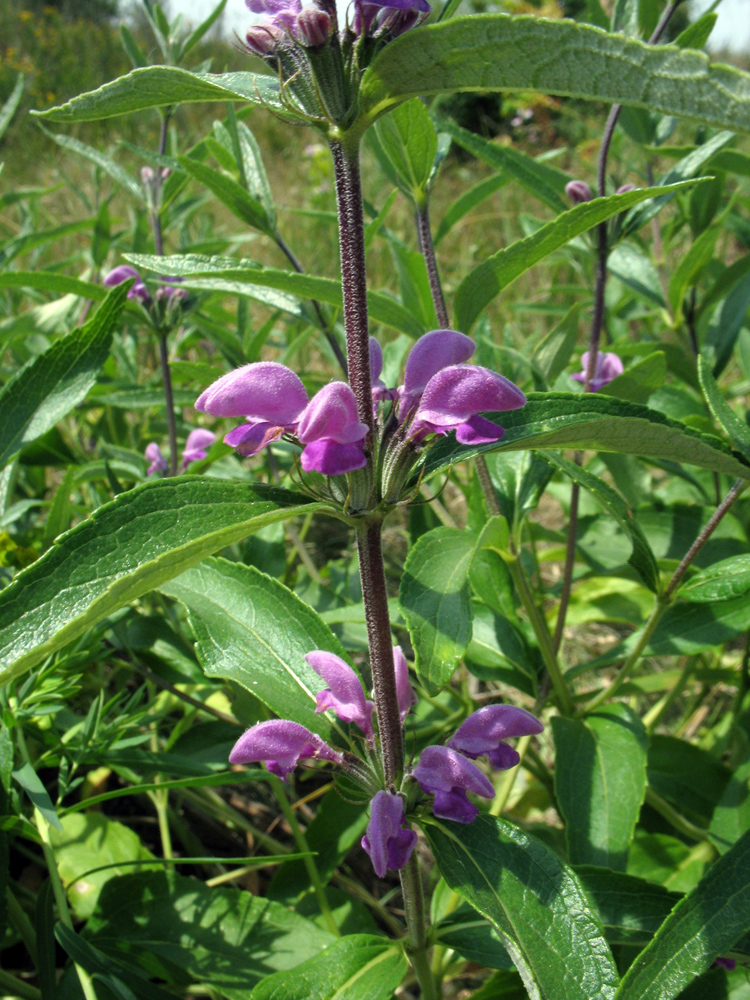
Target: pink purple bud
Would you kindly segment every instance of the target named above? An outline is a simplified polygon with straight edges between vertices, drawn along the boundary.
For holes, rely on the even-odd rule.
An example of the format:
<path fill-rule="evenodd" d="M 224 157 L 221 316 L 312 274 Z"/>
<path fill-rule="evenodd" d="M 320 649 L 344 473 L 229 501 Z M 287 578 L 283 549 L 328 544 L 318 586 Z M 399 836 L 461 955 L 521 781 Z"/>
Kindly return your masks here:
<path fill-rule="evenodd" d="M 168 464 L 158 444 L 153 441 L 146 446 L 144 454 L 146 459 L 150 464 L 147 471 L 147 476 L 166 472 L 168 468 Z"/>
<path fill-rule="evenodd" d="M 234 764 L 247 764 L 263 761 L 271 772 L 283 778 L 294 769 L 301 759 L 323 759 L 341 765 L 344 759 L 342 754 L 332 749 L 318 736 L 299 724 L 289 720 L 270 720 L 259 723 L 246 732 L 236 743 L 229 756 L 229 761 Z"/>
<path fill-rule="evenodd" d="M 636 190 L 636 185 L 632 183 L 627 183 L 617 188 L 616 194 L 624 194 Z"/>
<path fill-rule="evenodd" d="M 614 379 L 623 373 L 624 367 L 620 358 L 614 352 L 598 352 L 596 357 L 594 373 L 590 383 L 590 391 L 597 391 L 607 385 Z M 583 353 L 581 360 L 582 371 L 569 376 L 574 380 L 585 386 L 589 360 L 589 351 Z"/>
<path fill-rule="evenodd" d="M 247 28 L 245 36 L 247 48 L 254 54 L 262 58 L 273 54 L 276 44 L 283 36 L 283 31 L 270 22 L 264 22 Z"/>
<path fill-rule="evenodd" d="M 214 443 L 217 437 L 212 432 L 202 428 L 198 428 L 190 432 L 186 441 L 185 449 L 182 454 L 181 466 L 184 471 L 190 463 L 202 460 L 207 457 L 207 451 Z"/>
<path fill-rule="evenodd" d="M 252 13 L 265 15 L 272 24 L 290 32 L 295 26 L 302 9 L 300 0 L 246 0 L 246 5 Z"/>
<path fill-rule="evenodd" d="M 394 646 L 393 651 L 397 698 L 402 725 L 407 715 L 416 701 L 416 696 L 409 680 L 408 664 L 400 646 Z"/>
<path fill-rule="evenodd" d="M 455 429 L 457 441 L 462 444 L 473 445 L 498 441 L 504 432 L 501 427 L 477 414 L 486 411 L 503 411 L 523 407 L 527 401 L 525 395 L 508 379 L 480 366 L 453 365 L 440 371 L 429 380 L 413 418 L 411 436 L 417 440 L 430 432 L 442 435 Z"/>
<path fill-rule="evenodd" d="M 374 703 L 366 699 L 362 684 L 352 668 L 338 656 L 329 652 L 317 650 L 305 655 L 305 659 L 315 672 L 328 684 L 328 689 L 318 692 L 316 712 L 332 710 L 345 722 L 352 722 L 360 727 L 369 741 L 374 738 L 373 720 Z"/>
<path fill-rule="evenodd" d="M 148 187 L 153 184 L 155 177 L 154 171 L 151 167 L 145 166 L 141 168 L 140 172 L 142 183 L 143 181 L 144 186 Z"/>
<path fill-rule="evenodd" d="M 399 870 L 408 863 L 417 841 L 417 834 L 403 825 L 404 809 L 403 799 L 397 794 L 386 791 L 378 791 L 371 801 L 370 814 L 366 835 L 362 838 L 361 845 L 370 857 L 377 876 L 383 879 L 388 869 Z"/>
<path fill-rule="evenodd" d="M 574 180 L 566 184 L 565 190 L 568 197 L 575 206 L 592 200 L 594 195 L 593 191 L 587 183 L 581 180 Z"/>
<path fill-rule="evenodd" d="M 502 770 L 514 767 L 520 762 L 519 754 L 504 742 L 504 739 L 539 734 L 543 729 L 543 724 L 526 710 L 514 706 L 499 704 L 484 706 L 466 719 L 448 742 L 447 746 L 469 758 L 474 759 L 486 755 L 493 769 Z"/>
<path fill-rule="evenodd" d="M 331 38 L 332 24 L 331 19 L 327 13 L 313 5 L 304 8 L 297 19 L 297 31 L 299 39 L 305 46 L 312 48 L 318 48 L 327 44 Z"/>
<path fill-rule="evenodd" d="M 493 798 L 495 793 L 492 785 L 483 773 L 465 757 L 447 746 L 429 746 L 422 753 L 413 775 L 423 790 L 434 795 L 433 813 L 437 817 L 467 824 L 473 822 L 479 811 L 467 798 L 467 791 L 486 798 Z"/>
<path fill-rule="evenodd" d="M 151 297 L 145 284 L 139 272 L 134 268 L 128 265 L 120 265 L 108 273 L 103 280 L 104 287 L 112 287 L 120 284 L 131 278 L 137 279 L 127 295 L 127 299 L 137 299 L 145 304 L 151 301 Z"/>

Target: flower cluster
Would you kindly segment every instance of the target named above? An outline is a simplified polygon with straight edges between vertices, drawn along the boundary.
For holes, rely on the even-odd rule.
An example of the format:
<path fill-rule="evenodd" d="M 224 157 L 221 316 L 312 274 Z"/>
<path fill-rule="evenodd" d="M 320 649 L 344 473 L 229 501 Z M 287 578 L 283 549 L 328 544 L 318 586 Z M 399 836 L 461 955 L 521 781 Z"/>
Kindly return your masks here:
<path fill-rule="evenodd" d="M 199 461 L 206 458 L 208 450 L 216 440 L 216 436 L 212 432 L 198 427 L 188 435 L 181 459 L 180 468 L 183 473 L 192 462 Z M 158 443 L 152 442 L 145 447 L 145 459 L 150 463 L 147 472 L 149 476 L 159 473 L 165 473 L 168 469 L 168 463 Z"/>
<path fill-rule="evenodd" d="M 176 287 L 183 279 L 176 277 L 162 277 L 153 297 L 136 268 L 128 265 L 120 265 L 108 273 L 103 280 L 104 287 L 114 287 L 134 277 L 135 281 L 128 293 L 128 299 L 139 302 L 149 314 L 157 326 L 163 324 L 165 317 L 174 320 L 174 313 L 183 307 L 188 297 L 187 290 Z"/>
<path fill-rule="evenodd" d="M 340 30 L 336 6 L 331 0 L 315 0 L 304 8 L 299 0 L 245 0 L 250 12 L 261 16 L 259 21 L 249 27 L 245 35 L 245 45 L 248 52 L 263 59 L 279 73 L 281 84 L 281 99 L 290 113 L 313 124 L 349 124 L 357 108 L 356 96 L 361 73 L 382 46 L 419 23 L 431 9 L 427 0 L 353 0 L 347 13 L 345 26 Z"/>
<path fill-rule="evenodd" d="M 349 752 L 338 751 L 302 725 L 288 720 L 269 720 L 253 726 L 238 740 L 229 757 L 231 764 L 265 763 L 269 770 L 283 779 L 303 760 L 314 759 L 325 760 L 343 767 L 371 798 L 369 823 L 361 844 L 370 857 L 377 875 L 382 878 L 388 869 L 398 870 L 406 865 L 417 841 L 416 834 L 406 824 L 406 802 L 413 799 L 414 783 L 433 799 L 432 807 L 435 817 L 470 824 L 479 812 L 466 793 L 492 799 L 495 790 L 486 776 L 472 761 L 485 755 L 494 770 L 508 769 L 519 763 L 519 754 L 504 741 L 509 738 L 540 733 L 543 725 L 523 708 L 496 704 L 483 707 L 468 717 L 444 746 L 432 745 L 423 750 L 415 767 L 407 771 L 402 790 L 382 787 L 382 780 L 373 764 L 374 754 L 367 753 L 367 761 Z M 353 668 L 333 653 L 317 650 L 306 655 L 306 661 L 328 686 L 317 694 L 316 712 L 333 710 L 342 721 L 353 723 L 362 731 L 369 749 L 374 749 L 377 739 L 373 718 L 374 708 Z M 415 701 L 405 657 L 399 647 L 394 647 L 394 666 L 399 713 L 403 724 Z"/>
<path fill-rule="evenodd" d="M 301 469 L 331 477 L 351 473 L 366 467 L 369 455 L 377 457 L 381 475 L 367 504 L 397 503 L 411 471 L 426 446 L 453 431 L 460 444 L 473 445 L 496 442 L 503 434 L 502 428 L 479 414 L 488 411 L 504 411 L 524 406 L 525 395 L 508 379 L 480 366 L 466 364 L 476 347 L 472 339 L 453 330 L 434 330 L 417 340 L 407 359 L 402 386 L 389 389 L 382 380 L 383 355 L 377 340 L 370 338 L 370 360 L 377 440 L 369 443 L 367 426 L 358 419 L 355 396 L 347 384 L 333 381 L 310 399 L 298 375 L 277 362 L 255 362 L 222 376 L 198 398 L 196 409 L 220 417 L 244 417 L 246 422 L 229 432 L 223 440 L 244 456 L 253 456 L 268 444 L 284 437 L 302 446 Z"/>

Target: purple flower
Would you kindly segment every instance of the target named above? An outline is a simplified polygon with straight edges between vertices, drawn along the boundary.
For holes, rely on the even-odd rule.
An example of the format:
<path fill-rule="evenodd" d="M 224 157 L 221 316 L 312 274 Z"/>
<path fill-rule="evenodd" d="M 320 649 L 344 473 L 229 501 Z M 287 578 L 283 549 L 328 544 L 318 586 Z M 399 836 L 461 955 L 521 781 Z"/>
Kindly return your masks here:
<path fill-rule="evenodd" d="M 719 957 L 714 962 L 712 966 L 722 968 L 728 971 L 733 971 L 736 967 L 736 960 L 724 957 Z"/>
<path fill-rule="evenodd" d="M 469 337 L 456 331 L 448 330 L 434 330 L 420 337 L 410 352 L 405 366 L 404 383 L 398 390 L 400 419 L 404 419 L 419 400 L 430 380 L 443 369 L 469 360 L 475 349 L 475 342 Z"/>
<path fill-rule="evenodd" d="M 360 727 L 369 741 L 374 738 L 373 720 L 374 703 L 366 699 L 362 684 L 352 668 L 337 655 L 317 649 L 305 655 L 305 659 L 315 672 L 329 685 L 328 689 L 322 691 L 317 694 L 317 713 L 332 709 L 344 722 L 352 722 Z"/>
<path fill-rule="evenodd" d="M 341 475 L 364 467 L 367 462 L 364 447 L 368 427 L 358 420 L 356 399 L 350 387 L 344 382 L 332 382 L 319 391 L 300 416 L 297 437 L 305 446 L 301 458 L 302 468 L 306 471 L 315 471 L 327 476 Z"/>
<path fill-rule="evenodd" d="M 158 444 L 154 442 L 150 442 L 145 449 L 145 458 L 150 464 L 147 471 L 147 475 L 150 476 L 158 472 L 166 472 L 168 468 L 168 464 Z"/>
<path fill-rule="evenodd" d="M 595 368 L 590 384 L 590 391 L 597 391 L 607 385 L 615 378 L 623 373 L 624 367 L 621 360 L 616 354 L 609 352 L 599 352 L 596 357 Z M 571 378 L 585 386 L 589 359 L 589 351 L 583 353 L 581 360 L 582 372 L 571 375 Z"/>
<path fill-rule="evenodd" d="M 376 338 L 369 336 L 369 355 L 371 375 L 372 392 L 373 400 L 376 404 L 381 401 L 391 400 L 395 395 L 395 390 L 389 389 L 385 384 L 380 377 L 383 369 L 383 354 L 379 343 Z"/>
<path fill-rule="evenodd" d="M 495 793 L 492 785 L 482 772 L 464 756 L 447 746 L 429 746 L 422 753 L 412 775 L 426 793 L 434 793 L 433 813 L 436 817 L 467 824 L 473 822 L 479 811 L 467 798 L 468 791 L 486 798 L 493 798 Z"/>
<path fill-rule="evenodd" d="M 266 26 L 266 23 L 291 32 L 296 26 L 298 17 L 302 11 L 302 6 L 300 0 L 246 0 L 246 6 L 253 13 L 266 15 L 264 21 L 260 22 L 261 26 Z"/>
<path fill-rule="evenodd" d="M 257 724 L 247 731 L 236 743 L 229 756 L 229 761 L 234 764 L 245 764 L 263 761 L 269 770 L 283 779 L 292 771 L 301 759 L 321 759 L 340 764 L 344 761 L 343 754 L 333 750 L 318 736 L 299 724 L 289 720 L 269 720 Z"/>
<path fill-rule="evenodd" d="M 377 876 L 383 879 L 388 869 L 397 870 L 402 868 L 407 864 L 418 839 L 415 832 L 403 826 L 404 804 L 403 799 L 397 794 L 381 790 L 376 793 L 371 802 L 370 815 L 366 834 L 361 841 L 361 845 L 370 857 Z"/>
<path fill-rule="evenodd" d="M 387 32 L 395 37 L 414 25 L 421 19 L 421 15 L 429 12 L 431 8 L 427 0 L 390 0 L 386 3 L 376 2 L 361 3 L 355 0 L 352 30 L 356 38 L 362 35 L 373 37 Z"/>
<path fill-rule="evenodd" d="M 589 185 L 584 181 L 580 180 L 574 180 L 567 183 L 565 189 L 567 195 L 574 205 L 578 205 L 592 200 L 594 196 L 593 192 Z"/>
<path fill-rule="evenodd" d="M 197 428 L 189 433 L 182 455 L 181 469 L 184 471 L 191 462 L 202 460 L 207 457 L 207 450 L 212 446 L 217 437 L 212 432 L 202 428 Z"/>
<path fill-rule="evenodd" d="M 479 366 L 455 364 L 441 370 L 429 380 L 414 415 L 409 437 L 419 440 L 431 431 L 442 436 L 455 429 L 457 442 L 468 446 L 498 441 L 504 432 L 502 428 L 477 414 L 484 411 L 510 410 L 525 406 L 526 397 L 514 384 L 504 377 Z"/>
<path fill-rule="evenodd" d="M 128 265 L 120 265 L 109 272 L 103 280 L 104 287 L 112 287 L 118 285 L 131 278 L 137 279 L 127 294 L 127 299 L 137 299 L 144 304 L 148 304 L 152 300 L 147 288 L 139 272 L 134 268 Z"/>
<path fill-rule="evenodd" d="M 295 432 L 301 416 L 309 401 L 307 393 L 299 377 L 287 367 L 275 362 L 257 362 L 242 367 L 221 377 L 202 393 L 194 405 L 197 410 L 221 417 L 246 417 L 248 422 L 232 430 L 225 436 L 224 441 L 244 456 L 256 455 L 264 446 L 288 433 Z"/>
<path fill-rule="evenodd" d="M 543 729 L 543 724 L 523 708 L 503 704 L 494 704 L 483 707 L 469 716 L 447 743 L 448 747 L 472 759 L 486 755 L 493 769 L 500 770 L 512 768 L 520 762 L 519 754 L 503 741 L 508 738 L 539 734 Z"/>
<path fill-rule="evenodd" d="M 394 646 L 393 651 L 397 698 L 402 725 L 408 713 L 416 701 L 416 696 L 410 683 L 409 678 L 408 664 L 400 646 Z"/>

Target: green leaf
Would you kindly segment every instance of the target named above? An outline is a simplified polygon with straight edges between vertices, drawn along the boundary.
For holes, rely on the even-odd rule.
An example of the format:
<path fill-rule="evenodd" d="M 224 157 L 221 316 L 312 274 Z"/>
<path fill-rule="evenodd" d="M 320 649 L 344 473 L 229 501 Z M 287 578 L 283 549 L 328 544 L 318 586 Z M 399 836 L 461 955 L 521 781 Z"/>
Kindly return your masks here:
<path fill-rule="evenodd" d="M 617 1000 L 671 1000 L 701 973 L 708 969 L 714 960 L 729 951 L 750 925 L 750 833 L 746 833 L 732 848 L 710 867 L 695 889 L 679 902 L 647 947 L 639 954 L 625 975 L 617 995 Z"/>
<path fill-rule="evenodd" d="M 459 196 L 444 213 L 434 234 L 433 241 L 436 247 L 447 234 L 472 210 L 503 187 L 509 183 L 510 177 L 504 174 L 496 174 L 479 182 Z"/>
<path fill-rule="evenodd" d="M 12 772 L 12 776 L 24 790 L 33 804 L 39 811 L 52 829 L 62 829 L 60 821 L 47 791 L 30 763 L 26 762 L 18 769 Z"/>
<path fill-rule="evenodd" d="M 667 364 L 664 352 L 656 350 L 636 362 L 600 390 L 605 395 L 610 395 L 618 398 L 637 403 L 646 403 L 652 394 L 661 387 L 665 380 L 667 373 Z"/>
<path fill-rule="evenodd" d="M 632 509 L 618 493 L 602 480 L 554 452 L 544 452 L 546 460 L 556 466 L 570 478 L 592 494 L 613 517 L 630 538 L 632 545 L 632 552 L 628 561 L 638 573 L 645 584 L 654 593 L 659 592 L 659 572 L 655 557 Z"/>
<path fill-rule="evenodd" d="M 233 101 L 271 107 L 278 114 L 285 112 L 278 98 L 278 81 L 275 77 L 244 72 L 219 74 L 195 73 L 173 66 L 159 65 L 136 69 L 94 91 L 80 95 L 65 104 L 39 112 L 33 112 L 37 117 L 62 122 L 73 122 L 99 120 L 153 108 L 171 106 L 183 103 Z"/>
<path fill-rule="evenodd" d="M 665 307 L 658 270 L 644 251 L 630 242 L 624 242 L 616 246 L 608 256 L 607 267 L 609 274 L 621 281 L 643 298 L 649 300 L 649 304 Z"/>
<path fill-rule="evenodd" d="M 662 44 L 653 46 L 568 20 L 547 20 L 536 17 L 492 14 L 464 17 L 407 32 L 380 51 L 364 75 L 360 99 L 361 113 L 371 122 L 395 104 L 412 97 L 464 91 L 532 91 L 642 107 L 665 114 L 690 117 L 713 127 L 750 132 L 750 76 L 731 67 L 712 63 L 703 53 Z"/>
<path fill-rule="evenodd" d="M 25 79 L 23 75 L 19 74 L 13 89 L 10 95 L 0 109 L 0 139 L 4 135 L 12 119 L 20 104 L 24 90 L 24 83 Z"/>
<path fill-rule="evenodd" d="M 532 359 L 548 384 L 552 384 L 568 365 L 576 344 L 580 320 L 581 306 L 577 303 L 566 314 L 563 318 L 543 339 L 534 350 Z"/>
<path fill-rule="evenodd" d="M 490 141 L 458 125 L 450 119 L 441 119 L 439 123 L 440 130 L 447 133 L 464 149 L 506 175 L 512 178 L 530 193 L 553 209 L 554 213 L 562 213 L 570 208 L 570 203 L 565 194 L 565 186 L 572 179 L 569 175 L 512 147 Z"/>
<path fill-rule="evenodd" d="M 347 1000 L 390 1000 L 408 968 L 403 950 L 395 943 L 378 936 L 359 934 L 340 938 L 319 955 L 306 961 L 288 972 L 280 972 L 266 978 L 252 991 L 251 1000 Z"/>
<path fill-rule="evenodd" d="M 497 493 L 503 515 L 509 526 L 514 529 L 519 528 L 528 514 L 535 509 L 554 472 L 546 457 L 535 453 L 522 452 L 513 454 L 502 455 L 492 454 L 488 457 L 487 463 L 493 485 Z M 494 519 L 490 519 L 480 538 L 480 547 L 490 544 L 492 525 Z"/>
<path fill-rule="evenodd" d="M 721 763 L 706 750 L 675 737 L 654 734 L 649 745 L 647 768 L 649 786 L 664 798 L 671 802 L 684 813 L 696 817 L 699 821 L 708 822 L 729 781 L 731 774 Z"/>
<path fill-rule="evenodd" d="M 750 756 L 737 769 L 728 783 L 722 796 L 714 810 L 709 828 L 709 836 L 712 842 L 722 854 L 750 830 Z"/>
<path fill-rule="evenodd" d="M 466 904 L 462 904 L 459 908 L 441 921 L 436 929 L 437 941 L 441 946 L 454 949 L 464 958 L 487 968 L 509 970 L 515 969 L 495 927 L 487 920 Z"/>
<path fill-rule="evenodd" d="M 495 421 L 506 430 L 499 444 L 492 446 L 465 447 L 457 444 L 452 437 L 441 440 L 430 449 L 425 465 L 426 475 L 433 475 L 458 462 L 490 450 L 498 452 L 550 448 L 589 450 L 633 454 L 697 466 L 745 479 L 750 478 L 750 464 L 716 437 L 701 433 L 652 409 L 612 398 L 600 393 L 531 393 L 525 406 L 519 410 L 493 414 Z"/>
<path fill-rule="evenodd" d="M 145 199 L 144 189 L 126 170 L 110 158 L 96 149 L 74 138 L 60 134 L 56 134 L 41 126 L 43 132 L 59 146 L 87 160 L 106 173 L 139 203 L 143 203 Z"/>
<path fill-rule="evenodd" d="M 501 291 L 532 266 L 576 237 L 634 204 L 666 190 L 676 190 L 697 182 L 688 181 L 668 188 L 655 188 L 639 189 L 622 194 L 595 199 L 562 212 L 557 218 L 541 227 L 530 236 L 516 242 L 494 254 L 465 277 L 457 289 L 454 302 L 455 322 L 457 328 L 468 332 L 483 310 Z"/>
<path fill-rule="evenodd" d="M 249 990 L 267 974 L 293 967 L 322 951 L 332 940 L 330 934 L 279 904 L 239 890 L 220 887 L 210 888 L 198 880 L 167 871 L 123 875 L 107 882 L 100 896 L 97 910 L 86 926 L 87 939 L 109 957 L 180 988 L 180 992 L 195 983 L 205 984 L 231 1000 L 247 1000 Z"/>
<path fill-rule="evenodd" d="M 606 937 L 611 945 L 631 945 L 641 948 L 647 944 L 682 896 L 638 877 L 591 866 L 581 866 L 574 868 L 604 927 Z"/>
<path fill-rule="evenodd" d="M 0 659 L 7 667 L 0 675 L 0 683 L 7 683 L 123 605 L 165 582 L 218 550 L 244 538 L 265 525 L 322 508 L 304 497 L 280 489 L 191 477 L 145 483 L 98 509 L 91 517 L 62 536 L 48 552 L 22 573 L 0 595 Z"/>
<path fill-rule="evenodd" d="M 193 31 L 185 40 L 180 47 L 179 58 L 180 60 L 192 50 L 202 39 L 221 16 L 226 6 L 227 0 L 221 0 L 214 9 Z"/>
<path fill-rule="evenodd" d="M 750 461 L 750 427 L 734 413 L 725 400 L 711 372 L 709 365 L 703 357 L 698 356 L 698 373 L 701 387 L 709 407 L 714 417 L 721 426 L 734 446 Z"/>
<path fill-rule="evenodd" d="M 736 555 L 715 563 L 690 578 L 689 582 L 680 588 L 679 596 L 691 602 L 698 603 L 724 601 L 743 596 L 750 592 L 750 554 Z"/>
<path fill-rule="evenodd" d="M 305 604 L 280 582 L 252 567 L 219 559 L 209 559 L 159 588 L 162 592 L 182 602 L 188 609 L 190 622 L 197 639 L 196 652 L 207 675 L 231 679 L 240 684 L 282 718 L 292 719 L 328 740 L 335 733 L 339 740 L 346 739 L 345 730 L 332 716 L 315 713 L 316 694 L 327 686 L 304 659 L 305 654 L 316 649 L 328 650 L 346 659 L 344 648 L 313 609 Z"/>
<path fill-rule="evenodd" d="M 72 294 L 98 302 L 102 301 L 106 298 L 107 290 L 99 285 L 68 276 L 46 271 L 5 271 L 0 273 L 0 288 L 31 288 L 42 291 L 49 291 L 62 295 Z"/>
<path fill-rule="evenodd" d="M 273 288 L 289 293 L 300 299 L 312 299 L 341 307 L 343 303 L 340 280 L 262 267 L 252 261 L 190 255 L 159 258 L 151 255 L 128 254 L 124 257 L 137 267 L 184 278 L 184 288 L 200 290 L 220 290 L 254 297 L 254 287 Z M 372 320 L 383 323 L 414 338 L 418 338 L 425 330 L 400 303 L 382 293 L 368 292 L 368 313 Z"/>
<path fill-rule="evenodd" d="M 232 178 L 189 156 L 180 156 L 177 161 L 188 174 L 213 193 L 218 200 L 223 204 L 238 218 L 251 227 L 259 230 L 267 235 L 273 236 L 274 230 L 260 201 L 250 195 L 244 187 Z"/>
<path fill-rule="evenodd" d="M 395 109 L 392 113 L 380 120 L 377 126 L 377 133 L 380 143 L 396 174 L 400 188 L 417 200 L 423 199 L 429 183 L 437 151 L 437 136 L 434 125 L 421 100 L 415 98 Z"/>
<path fill-rule="evenodd" d="M 545 844 L 501 819 L 481 814 L 472 824 L 466 825 L 425 818 L 422 822 L 440 871 L 450 887 L 495 925 L 525 985 L 531 1000 L 612 1000 L 619 978 L 599 921 L 592 915 L 590 904 L 576 876 Z"/>
<path fill-rule="evenodd" d="M 681 32 L 675 40 L 675 44 L 682 48 L 686 48 L 703 49 L 707 42 L 712 32 L 718 18 L 718 14 L 710 11 L 700 17 Z"/>
<path fill-rule="evenodd" d="M 56 341 L 45 351 L 32 360 L 5 383 L 0 395 L 0 466 L 4 465 L 25 445 L 31 443 L 49 430 L 83 399 L 96 381 L 97 376 L 109 353 L 114 327 L 123 309 L 129 287 L 126 283 L 113 289 L 88 323 Z"/>
<path fill-rule="evenodd" d="M 714 248 L 722 227 L 714 226 L 701 233 L 694 241 L 687 252 L 680 259 L 672 274 L 669 284 L 668 292 L 669 304 L 676 315 L 681 313 L 683 299 L 687 290 L 696 274 L 700 275 L 704 267 L 708 264 L 712 257 Z"/>
<path fill-rule="evenodd" d="M 440 527 L 421 535 L 407 557 L 399 589 L 399 606 L 408 626 L 415 653 L 415 667 L 420 680 L 432 691 L 440 689 L 450 680 L 471 639 L 472 627 L 472 606 L 470 597 L 469 572 L 477 541 L 472 533 L 449 527 Z"/>
<path fill-rule="evenodd" d="M 168 1000 L 172 995 L 161 987 L 151 983 L 132 970 L 132 963 L 125 965 L 118 962 L 114 962 L 81 936 L 61 923 L 56 923 L 54 933 L 60 945 L 72 960 L 92 976 L 106 984 L 118 1000 L 160 1000 Z"/>
<path fill-rule="evenodd" d="M 614 704 L 582 720 L 556 717 L 552 721 L 556 749 L 555 792 L 565 823 L 570 863 L 595 865 L 625 872 L 630 844 L 646 790 L 646 752 L 648 737 L 639 717 L 626 705 Z"/>
<path fill-rule="evenodd" d="M 86 920 L 93 914 L 100 894 L 106 882 L 123 874 L 125 870 L 118 863 L 137 861 L 146 862 L 153 859 L 153 854 L 145 848 L 134 831 L 98 812 L 89 812 L 64 815 L 59 831 L 51 831 L 50 838 L 55 854 L 59 875 L 65 887 L 72 910 L 78 919 Z M 113 865 L 95 873 L 90 869 Z"/>

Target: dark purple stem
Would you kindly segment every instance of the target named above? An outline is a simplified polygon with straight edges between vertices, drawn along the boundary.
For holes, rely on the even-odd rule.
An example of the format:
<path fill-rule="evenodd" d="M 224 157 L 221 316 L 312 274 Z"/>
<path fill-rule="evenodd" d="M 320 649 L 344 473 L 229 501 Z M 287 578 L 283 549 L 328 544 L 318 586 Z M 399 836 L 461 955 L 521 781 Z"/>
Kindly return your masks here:
<path fill-rule="evenodd" d="M 349 382 L 356 398 L 359 419 L 369 427 L 371 441 L 374 433 L 374 421 L 371 386 L 363 209 L 358 147 L 352 150 L 337 141 L 331 141 L 330 145 L 334 163 L 337 198 L 344 312 L 347 348 L 347 363 Z"/>
<path fill-rule="evenodd" d="M 416 223 L 420 249 L 424 257 L 430 285 L 432 297 L 439 326 L 445 329 L 450 327 L 449 318 L 437 265 L 430 225 L 428 204 L 425 200 L 424 205 L 418 206 L 416 213 Z"/>
<path fill-rule="evenodd" d="M 360 519 L 357 524 L 357 538 L 361 580 L 364 603 L 373 686 L 386 785 L 400 787 L 404 758 L 402 729 L 398 703 L 389 616 L 387 591 L 382 552 L 382 520 L 378 517 Z"/>

